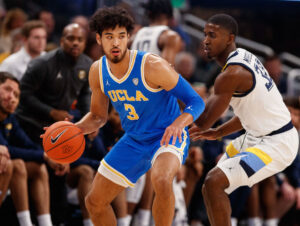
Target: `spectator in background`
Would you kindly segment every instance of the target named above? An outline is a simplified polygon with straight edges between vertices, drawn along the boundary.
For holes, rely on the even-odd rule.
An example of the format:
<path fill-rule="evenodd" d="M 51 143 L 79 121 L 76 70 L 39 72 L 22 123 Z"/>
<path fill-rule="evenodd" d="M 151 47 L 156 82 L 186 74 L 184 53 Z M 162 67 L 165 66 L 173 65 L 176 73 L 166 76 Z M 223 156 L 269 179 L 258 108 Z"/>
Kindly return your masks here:
<path fill-rule="evenodd" d="M 16 28 L 18 29 L 15 29 L 11 32 L 12 46 L 10 50 L 10 51 L 0 53 L 0 64 L 8 57 L 12 54 L 18 52 L 23 46 L 24 39 L 22 33 L 22 29 L 20 28 Z"/>
<path fill-rule="evenodd" d="M 87 55 L 94 61 L 98 60 L 104 54 L 101 47 L 97 44 L 96 39 L 96 35 L 93 31 L 88 38 L 86 46 L 85 53 Z"/>
<path fill-rule="evenodd" d="M 39 12 L 36 19 L 40 20 L 44 22 L 46 26 L 47 36 L 47 45 L 46 50 L 49 51 L 59 46 L 59 37 L 55 32 L 55 20 L 54 16 L 52 12 L 45 10 L 43 10 Z"/>
<path fill-rule="evenodd" d="M 102 48 L 97 44 L 96 39 L 96 34 L 95 32 L 91 32 L 89 26 L 89 22 L 87 17 L 82 15 L 77 15 L 79 16 L 75 16 L 71 21 L 71 23 L 76 23 L 83 27 L 85 29 L 86 33 L 87 40 L 86 43 L 86 47 L 84 52 L 94 61 L 98 60 L 103 54 L 102 52 Z"/>
<path fill-rule="evenodd" d="M 21 226 L 32 226 L 29 212 L 29 208 L 27 184 L 28 182 L 30 188 L 29 192 L 35 208 L 39 225 L 44 226 L 52 226 L 50 214 L 50 204 L 48 175 L 44 162 L 48 163 L 50 167 L 54 169 L 57 174 L 60 174 L 59 167 L 60 165 L 53 162 L 44 154 L 43 150 L 33 143 L 22 130 L 13 114 L 19 102 L 20 92 L 18 80 L 10 74 L 6 72 L 0 72 L 0 143 L 6 147 L 13 161 L 14 168 L 10 185 L 11 193 L 17 213 L 18 219 Z"/>
<path fill-rule="evenodd" d="M 69 24 L 64 28 L 61 40 L 61 47 L 31 61 L 21 81 L 21 96 L 20 105 L 17 112 L 20 123 L 34 142 L 41 144 L 40 136 L 43 132 L 43 127 L 48 126 L 54 122 L 74 118 L 69 113 L 72 103 L 76 100 L 78 101 L 76 107 L 83 114 L 89 111 L 90 93 L 88 82 L 88 76 L 89 68 L 92 62 L 86 55 L 82 54 L 85 46 L 85 31 L 77 24 Z M 51 201 L 51 212 L 53 213 L 54 223 L 61 223 L 65 221 L 65 214 L 67 202 L 66 197 L 65 178 L 55 176 L 52 170 L 49 170 L 50 179 Z"/>
<path fill-rule="evenodd" d="M 19 28 L 23 26 L 27 19 L 27 16 L 23 10 L 17 8 L 8 11 L 5 17 L 1 28 L 0 39 L 0 44 L 1 42 L 0 49 L 0 53 L 3 52 L 7 52 L 11 50 L 12 44 L 12 40 L 10 35 L 13 30 Z"/>
<path fill-rule="evenodd" d="M 0 70 L 9 72 L 15 76 L 19 81 L 22 78 L 27 68 L 27 66 L 31 60 L 43 54 L 46 47 L 46 36 L 47 38 L 46 27 L 42 21 L 33 20 L 26 22 L 22 28 L 22 34 L 24 38 L 24 46 L 17 52 L 11 55 L 3 61 L 0 66 Z"/>
<path fill-rule="evenodd" d="M 194 56 L 191 53 L 187 52 L 181 52 L 177 54 L 175 60 L 175 64 L 174 66 L 176 71 L 180 74 L 189 82 L 190 82 L 195 91 L 203 98 L 207 97 L 206 96 L 206 88 L 203 84 L 195 82 L 195 76 L 194 71 L 195 73 L 196 60 Z"/>
<path fill-rule="evenodd" d="M 88 34 L 90 31 L 89 26 L 89 22 L 87 17 L 82 15 L 78 15 L 71 19 L 71 23 L 75 23 L 79 24 L 82 28 L 84 28 L 87 33 L 87 37 L 88 35 Z"/>
<path fill-rule="evenodd" d="M 194 81 L 194 73 L 196 64 L 196 60 L 194 56 L 191 53 L 187 52 L 181 52 L 176 55 L 174 69 L 180 74 L 188 81 L 192 84 Z"/>
<path fill-rule="evenodd" d="M 278 89 L 282 95 L 285 95 L 287 92 L 287 77 L 283 74 L 282 69 L 282 64 L 280 58 L 276 55 L 274 55 L 265 59 L 264 66 L 268 72 L 270 76 L 274 81 Z"/>

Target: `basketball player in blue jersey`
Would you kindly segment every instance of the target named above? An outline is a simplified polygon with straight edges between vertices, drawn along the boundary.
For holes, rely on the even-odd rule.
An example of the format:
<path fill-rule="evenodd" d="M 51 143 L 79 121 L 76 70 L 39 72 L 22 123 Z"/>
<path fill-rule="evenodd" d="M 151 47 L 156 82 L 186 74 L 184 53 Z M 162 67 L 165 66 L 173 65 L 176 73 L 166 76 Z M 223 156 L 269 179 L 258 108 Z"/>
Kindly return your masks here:
<path fill-rule="evenodd" d="M 102 8 L 91 17 L 90 28 L 95 31 L 98 44 L 102 46 L 105 55 L 91 66 L 89 78 L 92 92 L 90 112 L 81 119 L 76 125 L 86 134 L 91 133 L 106 123 L 109 99 L 119 114 L 125 134 L 101 162 L 90 191 L 86 198 L 86 206 L 95 225 L 116 225 L 116 219 L 110 204 L 113 199 L 128 186 L 133 186 L 139 177 L 152 168 L 151 178 L 155 193 L 155 199 L 153 205 L 153 214 L 156 226 L 162 226 L 171 225 L 174 212 L 174 195 L 172 189 L 172 182 L 179 168 L 185 160 L 189 143 L 189 137 L 186 127 L 192 123 L 204 110 L 204 103 L 201 98 L 181 76 L 177 74 L 167 62 L 158 56 L 147 53 L 127 49 L 129 34 L 133 27 L 133 20 L 123 8 Z M 181 100 L 187 105 L 181 115 L 176 98 Z"/>
<path fill-rule="evenodd" d="M 228 195 L 240 186 L 251 186 L 285 169 L 296 158 L 299 142 L 297 131 L 292 125 L 290 115 L 275 84 L 262 64 L 256 56 L 244 49 L 236 48 L 235 39 L 238 28 L 237 23 L 231 16 L 224 14 L 219 14 L 210 18 L 204 28 L 205 37 L 204 42 L 206 55 L 210 58 L 214 58 L 223 69 L 216 79 L 214 86 L 214 94 L 208 99 L 204 113 L 196 121 L 197 127 L 190 128 L 191 138 L 196 139 L 203 139 L 214 140 L 245 128 L 246 133 L 232 141 L 226 148 L 226 152 L 215 167 L 208 173 L 202 189 L 207 212 L 211 225 L 216 226 L 231 225 L 230 219 L 231 211 Z M 233 109 L 235 115 L 231 120 L 216 128 L 209 129 L 228 107 L 230 105 Z"/>

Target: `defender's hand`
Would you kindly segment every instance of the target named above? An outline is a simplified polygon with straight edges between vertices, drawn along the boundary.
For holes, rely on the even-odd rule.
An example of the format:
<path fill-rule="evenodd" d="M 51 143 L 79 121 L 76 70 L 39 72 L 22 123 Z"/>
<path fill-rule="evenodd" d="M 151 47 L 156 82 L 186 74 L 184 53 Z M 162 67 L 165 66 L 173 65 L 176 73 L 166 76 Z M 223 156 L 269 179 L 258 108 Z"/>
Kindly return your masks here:
<path fill-rule="evenodd" d="M 220 135 L 220 131 L 214 128 L 211 128 L 205 131 L 201 131 L 198 127 L 192 127 L 189 131 L 191 139 L 194 141 L 201 139 L 211 140 L 215 140 L 221 137 Z"/>

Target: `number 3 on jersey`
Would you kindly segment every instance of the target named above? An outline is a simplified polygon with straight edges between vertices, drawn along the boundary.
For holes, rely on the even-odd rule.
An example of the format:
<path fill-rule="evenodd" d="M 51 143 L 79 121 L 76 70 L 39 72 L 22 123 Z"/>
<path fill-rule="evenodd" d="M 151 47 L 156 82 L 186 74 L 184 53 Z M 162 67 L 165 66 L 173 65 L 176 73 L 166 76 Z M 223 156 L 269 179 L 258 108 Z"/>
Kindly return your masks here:
<path fill-rule="evenodd" d="M 134 107 L 135 106 L 133 106 L 130 104 L 124 104 L 124 107 L 126 111 L 128 111 L 127 119 L 128 118 L 130 120 L 138 120 L 139 118 L 139 116 L 138 116 Z"/>

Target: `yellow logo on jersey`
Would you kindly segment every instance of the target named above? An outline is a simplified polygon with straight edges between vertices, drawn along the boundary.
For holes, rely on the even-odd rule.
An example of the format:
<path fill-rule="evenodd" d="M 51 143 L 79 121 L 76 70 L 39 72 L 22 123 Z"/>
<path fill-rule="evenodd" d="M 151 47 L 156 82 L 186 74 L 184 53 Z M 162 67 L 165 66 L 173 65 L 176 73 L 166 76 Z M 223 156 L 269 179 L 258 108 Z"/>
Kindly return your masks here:
<path fill-rule="evenodd" d="M 112 102 L 121 101 L 148 101 L 149 99 L 143 95 L 141 91 L 137 90 L 135 96 L 129 96 L 127 92 L 127 90 L 112 90 L 108 91 L 109 96 Z"/>

